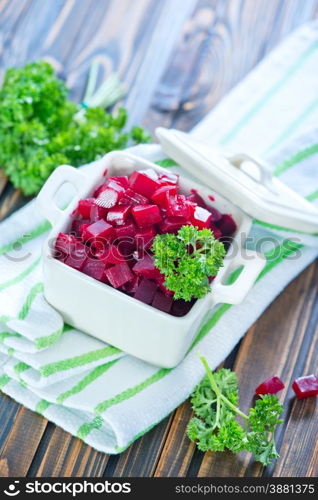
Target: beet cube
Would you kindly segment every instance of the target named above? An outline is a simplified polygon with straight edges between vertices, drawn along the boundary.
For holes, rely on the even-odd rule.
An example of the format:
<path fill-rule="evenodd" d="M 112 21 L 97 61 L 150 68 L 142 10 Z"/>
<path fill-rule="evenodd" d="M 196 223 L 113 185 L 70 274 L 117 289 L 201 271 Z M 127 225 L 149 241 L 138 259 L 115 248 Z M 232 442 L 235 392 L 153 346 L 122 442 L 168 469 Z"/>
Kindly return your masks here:
<path fill-rule="evenodd" d="M 125 224 L 126 225 L 116 227 L 115 230 L 116 239 L 124 239 L 122 238 L 129 239 L 134 239 L 134 238 L 136 234 L 136 228 L 133 222 Z"/>
<path fill-rule="evenodd" d="M 160 233 L 177 233 L 178 231 L 182 226 L 187 224 L 186 218 L 182 217 L 166 217 L 159 225 L 159 229 Z"/>
<path fill-rule="evenodd" d="M 215 238 L 216 239 L 220 239 L 222 237 L 222 233 L 220 229 L 218 227 L 211 223 L 210 226 L 210 230 L 212 231 Z"/>
<path fill-rule="evenodd" d="M 135 240 L 127 237 L 127 238 L 120 240 L 117 246 L 122 255 L 124 255 L 126 260 L 130 263 L 130 262 L 133 258 L 134 252 L 136 248 Z"/>
<path fill-rule="evenodd" d="M 155 266 L 153 257 L 149 255 L 146 255 L 134 265 L 132 269 L 134 273 L 148 279 L 158 279 L 162 276 L 160 272 Z"/>
<path fill-rule="evenodd" d="M 123 195 L 126 189 L 125 188 L 122 183 L 117 181 L 112 178 L 108 178 L 106 182 L 107 187 L 116 191 L 121 195 Z"/>
<path fill-rule="evenodd" d="M 96 200 L 96 204 L 104 208 L 110 208 L 114 206 L 118 203 L 120 198 L 120 194 L 115 190 L 109 187 L 108 187 L 101 192 Z"/>
<path fill-rule="evenodd" d="M 179 179 L 179 178 L 178 174 L 170 173 L 166 173 L 161 175 L 160 174 L 159 179 L 158 179 L 161 185 L 178 185 Z"/>
<path fill-rule="evenodd" d="M 148 171 L 141 172 L 139 171 L 134 171 L 129 178 L 129 185 L 131 189 L 143 196 L 150 198 L 156 189 L 158 189 L 160 186 L 159 182 L 150 176 Z"/>
<path fill-rule="evenodd" d="M 82 267 L 82 272 L 95 279 L 99 281 L 106 282 L 107 280 L 105 273 L 106 265 L 105 263 L 99 260 L 88 259 L 83 268 Z"/>
<path fill-rule="evenodd" d="M 185 196 L 183 195 L 174 195 L 170 196 L 169 194 L 167 201 L 166 207 L 167 209 L 168 215 L 172 216 L 176 216 L 183 217 L 188 220 L 190 216 L 190 208 Z"/>
<path fill-rule="evenodd" d="M 107 208 L 104 207 L 96 204 L 94 204 L 91 209 L 90 216 L 90 218 L 91 222 L 95 222 L 100 219 L 104 219 L 107 213 Z"/>
<path fill-rule="evenodd" d="M 255 389 L 255 393 L 258 395 L 271 394 L 275 394 L 280 391 L 285 387 L 283 383 L 279 377 L 275 376 L 267 379 L 263 382 Z"/>
<path fill-rule="evenodd" d="M 138 226 L 142 227 L 152 225 L 157 223 L 161 221 L 162 219 L 159 209 L 157 205 L 137 205 L 132 208 L 132 214 Z"/>
<path fill-rule="evenodd" d="M 230 214 L 223 214 L 222 217 L 216 224 L 219 228 L 221 231 L 223 236 L 230 236 L 235 232 L 237 227 L 235 222 Z"/>
<path fill-rule="evenodd" d="M 93 243 L 98 240 L 101 241 L 111 241 L 114 236 L 114 228 L 108 223 L 104 220 L 101 219 L 86 227 L 84 229 L 82 232 L 82 236 L 85 241 L 92 240 Z"/>
<path fill-rule="evenodd" d="M 206 204 L 202 197 L 198 194 L 197 190 L 193 189 L 191 191 L 191 195 L 187 196 L 187 200 L 193 203 L 194 203 L 200 207 L 205 208 L 207 208 Z"/>
<path fill-rule="evenodd" d="M 122 286 L 122 289 L 126 292 L 130 294 L 134 294 L 135 293 L 137 289 L 141 279 L 139 276 L 135 275 L 132 280 L 126 283 Z"/>
<path fill-rule="evenodd" d="M 119 205 L 110 209 L 107 214 L 106 220 L 110 223 L 117 226 L 124 225 L 130 211 L 130 206 L 128 205 Z"/>
<path fill-rule="evenodd" d="M 60 251 L 55 251 L 57 250 L 53 251 L 53 257 L 58 260 L 62 262 L 66 262 L 64 261 L 66 260 L 68 256 L 62 252 Z"/>
<path fill-rule="evenodd" d="M 88 219 L 74 219 L 72 222 L 71 227 L 71 231 L 76 237 L 80 237 L 81 235 L 81 227 L 86 224 L 88 225 L 90 224 L 90 220 Z"/>
<path fill-rule="evenodd" d="M 124 261 L 126 259 L 125 258 L 122 254 L 117 246 L 113 245 L 112 245 L 107 248 L 95 252 L 95 255 L 97 259 L 106 263 L 113 264 L 117 264 Z"/>
<path fill-rule="evenodd" d="M 86 247 L 82 243 L 77 241 L 72 248 L 69 255 L 67 257 L 64 262 L 69 266 L 75 269 L 80 270 L 82 269 L 87 259 L 87 252 Z"/>
<path fill-rule="evenodd" d="M 86 255 L 84 254 L 83 254 L 80 256 L 70 255 L 65 258 L 64 263 L 69 266 L 77 270 L 82 270 L 83 267 L 87 259 Z"/>
<path fill-rule="evenodd" d="M 170 312 L 173 302 L 173 297 L 165 295 L 165 294 L 160 291 L 157 291 L 152 302 L 152 306 L 159 310 L 168 313 Z"/>
<path fill-rule="evenodd" d="M 293 382 L 292 387 L 296 395 L 297 399 L 302 399 L 318 395 L 318 379 L 313 373 L 311 375 L 300 377 Z"/>
<path fill-rule="evenodd" d="M 80 200 L 78 204 L 78 206 L 76 212 L 85 219 L 89 219 L 93 221 L 95 221 L 101 218 L 104 218 L 107 212 L 108 211 L 104 208 L 100 206 L 95 203 L 96 200 L 92 198 L 87 198 L 89 199 Z"/>
<path fill-rule="evenodd" d="M 101 194 L 103 190 L 107 188 L 107 186 L 106 182 L 102 184 L 97 187 L 93 194 L 94 198 L 96 198 Z"/>
<path fill-rule="evenodd" d="M 204 209 L 200 207 L 195 203 L 187 199 L 186 201 L 187 207 L 188 205 L 189 213 L 188 219 L 190 222 L 194 214 L 196 209 L 204 210 Z"/>
<path fill-rule="evenodd" d="M 104 183 L 97 188 L 94 193 L 94 197 L 97 198 L 106 190 L 110 189 L 118 193 L 119 197 L 123 195 L 126 189 L 122 183 L 120 182 L 115 178 L 110 177 L 110 178 L 105 181 L 105 183 Z"/>
<path fill-rule="evenodd" d="M 127 176 L 112 176 L 107 179 L 106 184 L 108 184 L 112 182 L 113 181 L 120 185 L 125 189 L 127 189 L 129 185 L 128 178 Z"/>
<path fill-rule="evenodd" d="M 79 201 L 78 206 L 76 212 L 77 210 L 78 215 L 82 216 L 85 219 L 90 219 L 91 210 L 94 205 L 95 205 L 95 201 L 94 198 L 87 198 L 89 199 L 84 199 Z"/>
<path fill-rule="evenodd" d="M 59 233 L 55 241 L 55 249 L 60 252 L 64 254 L 69 255 L 74 247 L 77 241 L 74 235 L 65 234 L 63 233 Z"/>
<path fill-rule="evenodd" d="M 191 222 L 192 224 L 200 229 L 207 228 L 209 227 L 212 219 L 212 214 L 207 210 L 198 206 L 195 209 L 193 214 L 191 218 Z"/>
<path fill-rule="evenodd" d="M 134 277 L 134 276 L 126 262 L 122 262 L 110 268 L 106 269 L 105 274 L 110 283 L 114 288 L 118 288 L 125 284 L 126 282 L 131 281 Z"/>
<path fill-rule="evenodd" d="M 79 232 L 81 237 L 83 238 L 81 239 L 85 239 L 83 237 L 83 233 L 87 227 L 89 227 L 91 225 L 91 221 L 83 223 L 82 223 L 79 228 Z"/>
<path fill-rule="evenodd" d="M 145 197 L 129 188 L 125 191 L 125 193 L 118 204 L 123 205 L 129 205 L 131 206 L 143 204 L 147 204 L 149 199 Z"/>
<path fill-rule="evenodd" d="M 191 309 L 194 304 L 195 300 L 190 302 L 182 300 L 184 299 L 179 299 L 174 301 L 172 306 L 171 313 L 173 315 L 179 317 L 185 316 Z"/>
<path fill-rule="evenodd" d="M 207 206 L 207 210 L 211 213 L 212 217 L 211 222 L 214 223 L 218 221 L 222 218 L 222 214 L 216 208 L 209 206 Z"/>
<path fill-rule="evenodd" d="M 154 169 L 150 168 L 146 169 L 144 169 L 139 171 L 139 173 L 141 173 L 147 176 L 156 181 L 157 181 L 159 177 L 157 173 Z"/>
<path fill-rule="evenodd" d="M 137 249 L 140 249 L 145 250 L 151 248 L 152 244 L 153 241 L 156 235 L 155 231 L 152 226 L 148 228 L 139 228 L 137 232 L 135 238 Z"/>
<path fill-rule="evenodd" d="M 153 281 L 145 279 L 143 279 L 140 283 L 134 295 L 134 299 L 135 298 L 146 304 L 151 304 L 152 302 L 157 289 L 157 284 Z"/>
<path fill-rule="evenodd" d="M 161 207 L 165 208 L 167 204 L 167 194 L 172 195 L 176 195 L 177 193 L 177 187 L 174 185 L 166 185 L 159 187 L 153 194 L 151 198 L 152 201 Z"/>

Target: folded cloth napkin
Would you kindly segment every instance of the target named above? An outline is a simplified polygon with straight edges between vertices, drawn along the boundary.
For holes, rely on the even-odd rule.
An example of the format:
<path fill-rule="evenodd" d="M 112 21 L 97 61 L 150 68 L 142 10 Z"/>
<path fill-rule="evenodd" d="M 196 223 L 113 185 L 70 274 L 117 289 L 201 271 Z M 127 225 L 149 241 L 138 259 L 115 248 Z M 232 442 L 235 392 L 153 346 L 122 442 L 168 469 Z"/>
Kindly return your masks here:
<path fill-rule="evenodd" d="M 235 306 L 224 304 L 211 311 L 210 317 L 197 336 L 193 348 L 176 369 L 161 369 L 141 361 L 63 324 L 62 317 L 44 301 L 40 256 L 41 245 L 49 230 L 49 224 L 42 219 L 32 202 L 1 224 L 0 237 L 0 389 L 29 408 L 43 414 L 50 420 L 97 449 L 109 453 L 118 453 L 160 421 L 186 399 L 203 376 L 203 369 L 197 357 L 197 350 L 205 355 L 211 368 L 215 368 L 230 352 L 246 331 L 270 303 L 295 276 L 318 256 L 317 236 L 309 237 L 280 228 L 268 226 L 261 221 L 254 221 L 251 235 L 258 238 L 275 234 L 276 248 L 264 248 L 267 263 L 252 291 L 241 305 Z M 316 69 L 318 65 L 318 24 L 312 23 L 299 29 L 268 57 L 197 126 L 193 133 L 200 137 L 235 151 L 250 151 L 268 159 L 276 174 L 287 184 L 314 203 L 318 198 L 318 131 L 311 126 L 318 119 L 317 82 Z M 155 160 L 163 156 L 158 146 L 137 147 L 135 153 Z M 286 245 L 286 235 L 294 241 Z M 93 164 L 85 168 L 95 169 Z M 301 136 L 295 139 L 296 134 L 301 132 Z"/>

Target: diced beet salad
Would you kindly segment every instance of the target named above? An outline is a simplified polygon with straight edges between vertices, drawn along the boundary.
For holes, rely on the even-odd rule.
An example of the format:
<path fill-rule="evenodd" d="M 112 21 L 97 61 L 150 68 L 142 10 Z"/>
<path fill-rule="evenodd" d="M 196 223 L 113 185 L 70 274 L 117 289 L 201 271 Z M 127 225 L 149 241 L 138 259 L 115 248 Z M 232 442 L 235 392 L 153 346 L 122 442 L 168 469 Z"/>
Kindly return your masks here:
<path fill-rule="evenodd" d="M 130 176 L 110 177 L 96 189 L 91 197 L 79 201 L 77 209 L 73 212 L 71 225 L 67 234 L 61 233 L 57 236 L 55 243 L 55 257 L 71 267 L 162 311 L 177 316 L 185 316 L 195 301 L 173 300 L 173 293 L 164 286 L 165 278 L 154 265 L 151 247 L 156 234 L 175 233 L 184 225 L 193 225 L 201 229 L 209 227 L 217 239 L 231 236 L 236 231 L 236 224 L 230 214 L 222 214 L 214 207 L 208 205 L 194 189 L 188 197 L 179 193 L 178 175 L 171 173 L 158 175 L 153 169 L 135 171 Z"/>

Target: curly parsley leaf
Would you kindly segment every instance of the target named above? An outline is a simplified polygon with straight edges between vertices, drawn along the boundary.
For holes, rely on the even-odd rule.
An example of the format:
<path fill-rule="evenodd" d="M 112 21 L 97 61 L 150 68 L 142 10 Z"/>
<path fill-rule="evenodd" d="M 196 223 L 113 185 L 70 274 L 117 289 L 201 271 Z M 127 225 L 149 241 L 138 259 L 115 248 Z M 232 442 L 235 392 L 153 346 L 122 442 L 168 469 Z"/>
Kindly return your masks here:
<path fill-rule="evenodd" d="M 187 430 L 188 437 L 197 443 L 198 448 L 202 451 L 222 451 L 227 449 L 235 453 L 242 451 L 249 451 L 254 454 L 256 460 L 266 466 L 279 456 L 276 449 L 274 438 L 275 427 L 283 421 L 279 418 L 283 408 L 275 395 L 263 395 L 250 410 L 248 415 L 244 414 L 238 407 L 239 397 L 237 375 L 232 371 L 224 368 L 213 374 L 209 368 L 207 362 L 204 357 L 200 357 L 206 371 L 206 375 L 197 387 L 192 395 L 191 402 L 195 416 L 190 420 Z M 244 420 L 243 426 L 237 420 L 238 415 Z"/>
<path fill-rule="evenodd" d="M 0 93 L 0 165 L 15 187 L 21 189 L 24 194 L 29 195 L 36 194 L 54 169 L 59 165 L 67 163 L 76 167 L 97 159 L 112 150 L 125 148 L 131 140 L 136 143 L 149 141 L 149 138 L 141 127 L 134 127 L 127 133 L 123 131 L 128 116 L 123 108 L 114 116 L 99 108 L 82 109 L 75 103 L 67 100 L 68 90 L 64 82 L 55 77 L 52 66 L 45 62 L 29 63 L 21 68 L 12 68 L 7 70 Z"/>
<path fill-rule="evenodd" d="M 170 290 L 174 292 L 174 298 L 189 301 L 193 298 L 203 298 L 210 290 L 209 276 L 215 276 L 222 265 L 225 254 L 225 249 L 223 243 L 213 237 L 213 233 L 208 229 L 204 229 L 200 230 L 191 225 L 186 225 L 181 227 L 177 234 L 165 234 L 157 235 L 154 240 L 152 249 L 154 253 L 155 266 L 165 275 L 165 286 Z"/>

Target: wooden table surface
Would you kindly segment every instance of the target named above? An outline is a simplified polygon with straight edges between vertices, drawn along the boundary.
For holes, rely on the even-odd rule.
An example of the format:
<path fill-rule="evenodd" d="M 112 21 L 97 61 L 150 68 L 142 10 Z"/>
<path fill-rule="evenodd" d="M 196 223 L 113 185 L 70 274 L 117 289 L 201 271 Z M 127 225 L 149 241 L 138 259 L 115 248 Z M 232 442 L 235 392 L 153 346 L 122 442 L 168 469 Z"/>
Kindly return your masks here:
<path fill-rule="evenodd" d="M 0 0 L 0 34 L 1 70 L 43 57 L 52 63 L 71 88 L 71 95 L 76 101 L 81 99 L 91 58 L 98 57 L 107 74 L 114 69 L 128 85 L 129 90 L 124 103 L 130 111 L 130 123 L 143 123 L 151 132 L 158 124 L 188 130 L 198 122 L 220 99 L 235 84 L 285 36 L 296 27 L 318 15 L 318 0 L 47 0 Z M 318 451 L 317 416 L 315 397 L 298 403 L 289 389 L 281 394 L 285 408 L 284 423 L 278 430 L 277 439 L 281 457 L 274 466 L 264 469 L 252 461 L 249 454 L 234 455 L 198 452 L 184 434 L 192 410 L 188 401 L 121 455 L 109 456 L 96 451 L 36 414 L 24 408 L 5 395 L 0 394 L 0 476 L 210 476 L 315 476 L 318 472 Z M 289 388 L 295 377 L 317 371 L 318 339 L 318 263 L 312 265 L 293 281 L 253 326 L 223 365 L 236 370 L 240 379 L 242 407 L 247 408 L 256 382 L 274 374 L 281 376 Z M 0 219 L 25 203 L 25 199 L 0 177 Z"/>

